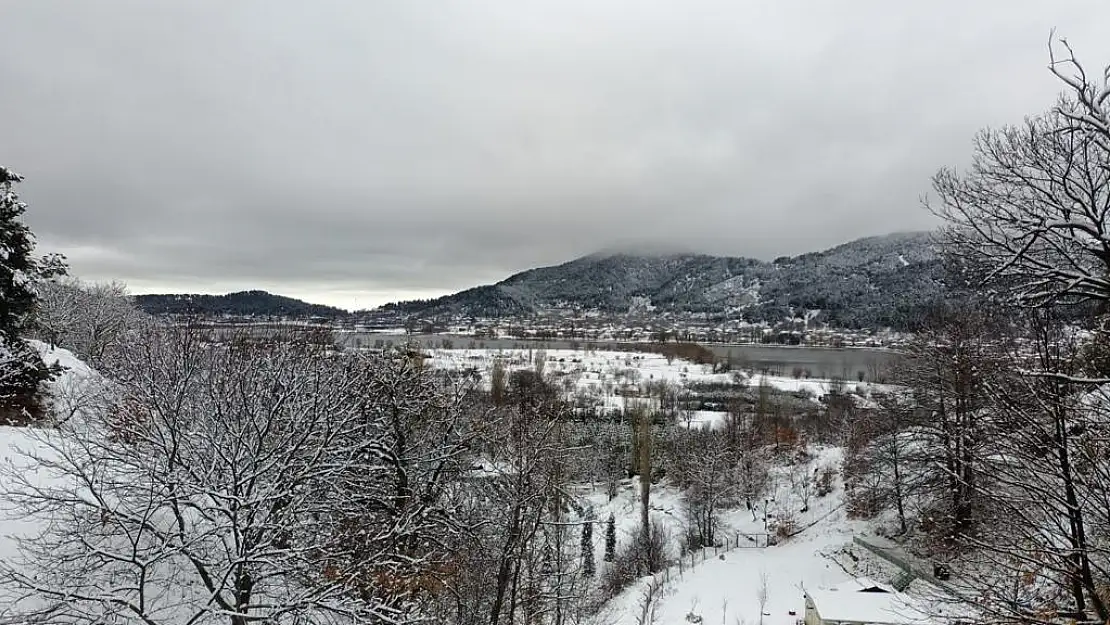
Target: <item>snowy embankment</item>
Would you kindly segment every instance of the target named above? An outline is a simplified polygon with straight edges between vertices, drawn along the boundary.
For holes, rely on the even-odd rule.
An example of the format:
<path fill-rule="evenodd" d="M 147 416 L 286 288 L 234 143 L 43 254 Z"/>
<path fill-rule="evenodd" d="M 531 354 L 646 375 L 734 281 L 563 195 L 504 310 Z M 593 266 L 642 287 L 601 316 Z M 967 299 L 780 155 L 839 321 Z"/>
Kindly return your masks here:
<path fill-rule="evenodd" d="M 62 424 L 74 418 L 79 418 L 85 411 L 96 409 L 102 398 L 104 387 L 104 378 L 92 368 L 68 350 L 60 348 L 53 348 L 39 341 L 32 340 L 28 342 L 36 348 L 47 365 L 57 365 L 63 368 L 61 373 L 54 379 L 45 384 L 45 395 L 50 416 L 55 423 Z"/>
<path fill-rule="evenodd" d="M 1 426 L 0 431 L 0 538 L 0 562 L 11 563 L 19 560 L 18 542 L 20 538 L 38 535 L 47 521 L 30 513 L 14 501 L 13 491 L 21 491 L 28 487 L 43 487 L 62 483 L 59 476 L 49 474 L 33 457 L 50 458 L 54 453 L 46 437 L 57 435 L 57 431 L 34 428 Z M 45 383 L 44 388 L 49 415 L 57 423 L 80 417 L 85 410 L 92 409 L 103 381 L 99 374 L 68 350 L 52 347 L 38 341 L 30 341 L 48 365 L 60 365 L 64 369 L 55 379 Z M 0 589 L 0 615 L 15 602 L 6 589 Z"/>

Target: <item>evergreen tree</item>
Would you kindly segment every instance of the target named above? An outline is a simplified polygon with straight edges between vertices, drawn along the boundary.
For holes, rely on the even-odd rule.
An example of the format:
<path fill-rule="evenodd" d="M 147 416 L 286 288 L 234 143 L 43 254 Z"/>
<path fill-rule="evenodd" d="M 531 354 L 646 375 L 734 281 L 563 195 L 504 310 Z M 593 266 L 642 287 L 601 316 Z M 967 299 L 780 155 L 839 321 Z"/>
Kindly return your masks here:
<path fill-rule="evenodd" d="M 611 562 L 615 559 L 616 543 L 615 516 L 611 513 L 608 519 L 606 528 L 604 560 L 607 562 Z"/>
<path fill-rule="evenodd" d="M 593 519 L 592 515 L 583 526 L 581 540 L 581 550 L 583 562 L 583 575 L 586 577 L 594 577 L 596 570 L 596 566 L 594 554 L 593 537 Z"/>
<path fill-rule="evenodd" d="M 21 176 L 0 165 L 0 399 L 25 396 L 37 389 L 38 383 L 51 377 L 56 370 L 45 365 L 35 349 L 26 343 L 20 336 L 32 317 L 36 301 L 34 282 L 64 273 L 65 267 L 61 257 L 54 255 L 41 260 L 33 257 L 35 242 L 33 234 L 22 220 L 26 207 L 12 187 L 22 180 Z"/>
<path fill-rule="evenodd" d="M 24 178 L 0 165 L 0 332 L 9 340 L 18 338 L 33 310 L 35 303 L 33 280 L 52 277 L 65 272 L 60 257 L 52 256 L 40 261 L 32 256 L 35 245 L 35 239 L 29 228 L 21 221 L 27 206 L 19 198 L 13 187 Z"/>

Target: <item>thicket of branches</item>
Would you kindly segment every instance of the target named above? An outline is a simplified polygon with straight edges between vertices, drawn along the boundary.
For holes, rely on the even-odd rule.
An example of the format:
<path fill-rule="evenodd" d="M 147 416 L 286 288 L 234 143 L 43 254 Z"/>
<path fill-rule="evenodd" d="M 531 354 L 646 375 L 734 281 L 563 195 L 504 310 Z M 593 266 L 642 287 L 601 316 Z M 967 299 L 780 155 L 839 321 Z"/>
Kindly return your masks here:
<path fill-rule="evenodd" d="M 109 350 L 122 344 L 129 333 L 150 322 L 150 318 L 137 309 L 125 285 L 119 282 L 90 283 L 67 275 L 37 282 L 35 286 L 36 302 L 29 329 L 32 335 L 53 346 L 66 348 L 92 366 L 98 366 Z"/>
<path fill-rule="evenodd" d="M 893 377 L 907 390 L 884 399 L 876 410 L 849 429 L 847 467 L 851 511 L 863 515 L 892 513 L 896 532 L 934 557 L 954 563 L 977 596 L 976 613 L 982 622 L 1012 623 L 1105 622 L 1110 618 L 1110 379 L 1107 375 L 1106 311 L 1110 293 L 1110 69 L 1093 76 L 1080 64 L 1064 41 L 1052 45 L 1051 70 L 1065 88 L 1055 108 L 1018 126 L 984 130 L 976 140 L 974 161 L 965 171 L 943 170 L 934 178 L 935 199 L 929 207 L 947 222 L 938 242 L 950 266 L 958 269 L 951 282 L 961 293 L 929 316 Z"/>
<path fill-rule="evenodd" d="M 14 470 L 5 475 L 9 499 L 25 514 L 50 521 L 20 541 L 21 558 L 3 564 L 7 613 L 66 622 L 202 623 L 207 622 L 405 622 L 419 616 L 430 575 L 447 565 L 455 523 L 449 512 L 453 482 L 468 432 L 457 398 L 405 356 L 329 358 L 314 344 L 293 340 L 215 342 L 195 330 L 155 327 L 105 358 L 103 369 L 110 379 L 108 409 L 68 423 L 63 430 L 37 430 L 36 473 Z"/>

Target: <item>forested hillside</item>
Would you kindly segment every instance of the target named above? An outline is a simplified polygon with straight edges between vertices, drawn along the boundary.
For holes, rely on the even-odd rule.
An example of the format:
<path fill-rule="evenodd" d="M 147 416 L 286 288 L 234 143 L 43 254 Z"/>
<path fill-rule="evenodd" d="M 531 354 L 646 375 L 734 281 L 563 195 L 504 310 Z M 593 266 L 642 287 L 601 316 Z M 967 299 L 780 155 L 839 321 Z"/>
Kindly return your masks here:
<path fill-rule="evenodd" d="M 135 297 L 137 305 L 147 313 L 155 315 L 194 315 L 217 316 L 226 315 L 241 316 L 296 318 L 305 318 L 316 317 L 334 319 L 346 317 L 349 313 L 344 310 L 328 306 L 308 303 L 297 299 L 281 296 L 258 290 L 253 290 L 220 295 L 194 294 L 159 294 L 139 295 Z"/>
<path fill-rule="evenodd" d="M 646 302 L 662 311 L 725 313 L 741 314 L 750 321 L 777 321 L 811 311 L 820 320 L 839 327 L 911 327 L 921 310 L 944 297 L 940 263 L 929 233 L 902 233 L 857 240 L 825 251 L 775 259 L 773 263 L 745 258 L 698 255 L 668 255 L 596 254 L 555 266 L 524 271 L 493 285 L 468 290 L 434 300 L 403 302 L 386 308 L 412 315 L 458 314 L 475 316 L 506 315 L 541 312 L 546 309 L 573 308 L 621 312 Z"/>

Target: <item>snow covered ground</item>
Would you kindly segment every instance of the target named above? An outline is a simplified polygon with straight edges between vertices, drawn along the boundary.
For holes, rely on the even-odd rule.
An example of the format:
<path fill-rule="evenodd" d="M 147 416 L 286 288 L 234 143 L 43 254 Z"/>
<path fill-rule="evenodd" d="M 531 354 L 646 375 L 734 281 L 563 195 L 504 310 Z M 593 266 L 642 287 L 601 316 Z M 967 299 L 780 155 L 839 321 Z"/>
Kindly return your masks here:
<path fill-rule="evenodd" d="M 742 549 L 729 552 L 718 558 L 711 558 L 687 571 L 665 591 L 657 609 L 658 624 L 686 623 L 686 615 L 691 613 L 702 617 L 704 623 L 722 623 L 733 625 L 738 622 L 752 625 L 762 622 L 766 625 L 794 625 L 804 614 L 803 588 L 823 587 L 849 580 L 851 576 L 820 554 L 850 539 L 850 533 L 843 531 L 820 531 L 808 536 L 801 536 L 785 544 L 764 549 Z M 642 591 L 640 586 L 631 589 L 615 600 L 608 613 L 621 617 L 613 621 L 614 625 L 635 625 Z M 761 620 L 759 594 L 764 574 L 767 582 L 767 600 Z"/>
<path fill-rule="evenodd" d="M 848 519 L 843 506 L 843 487 L 839 480 L 831 494 L 811 499 L 808 512 L 799 513 L 802 501 L 788 480 L 789 468 L 777 468 L 774 489 L 770 496 L 772 516 L 790 514 L 796 519 L 797 534 L 769 547 L 724 550 L 717 556 L 713 550 L 694 556 L 695 566 L 674 567 L 655 577 L 669 580 L 655 606 L 656 622 L 660 625 L 688 624 L 687 615 L 700 616 L 704 624 L 745 625 L 795 625 L 805 616 L 804 592 L 851 588 L 857 578 L 869 578 L 884 586 L 892 583 L 902 571 L 852 542 L 854 537 L 873 530 L 868 522 Z M 599 619 L 609 625 L 637 625 L 649 577 L 644 578 L 609 603 Z M 916 609 L 922 607 L 930 611 L 942 608 L 929 602 L 938 596 L 938 589 L 920 579 L 893 603 L 903 606 L 895 617 L 910 622 L 927 622 Z M 677 530 L 681 517 L 681 498 L 664 486 L 663 493 L 653 495 L 657 517 Z M 727 532 L 756 534 L 763 531 L 763 522 L 744 510 L 734 510 L 726 515 Z M 840 448 L 822 448 L 800 470 L 807 471 L 827 466 L 838 466 L 842 454 Z M 628 536 L 635 529 L 634 500 L 616 505 L 618 510 L 627 514 L 622 526 Z M 854 602 L 847 595 L 840 604 L 847 610 L 866 610 L 865 602 Z M 767 600 L 762 604 L 760 594 L 765 586 Z"/>
<path fill-rule="evenodd" d="M 764 385 L 783 392 L 804 394 L 816 401 L 827 394 L 838 383 L 823 379 L 765 375 L 743 371 L 715 373 L 711 365 L 701 365 L 678 359 L 669 360 L 663 355 L 645 352 L 568 350 L 496 349 L 428 349 L 431 365 L 438 368 L 474 372 L 488 385 L 494 362 L 500 362 L 507 372 L 535 367 L 537 357 L 542 356 L 545 375 L 568 394 L 578 393 L 593 396 L 606 407 L 621 409 L 627 404 L 626 394 L 629 389 L 662 382 L 677 386 L 684 386 L 695 383 L 732 384 L 754 386 Z M 855 394 L 865 402 L 872 391 L 890 388 L 873 384 L 846 384 L 844 389 Z M 714 425 L 723 419 L 724 414 L 700 410 L 692 419 L 699 425 Z"/>
<path fill-rule="evenodd" d="M 687 613 L 701 615 L 704 623 L 745 623 L 752 625 L 760 622 L 759 590 L 766 575 L 767 600 L 762 621 L 765 625 L 794 625 L 804 614 L 803 588 L 815 589 L 842 583 L 853 578 L 855 571 L 846 570 L 836 555 L 859 532 L 867 530 L 866 523 L 847 519 L 843 509 L 843 490 L 839 484 L 827 496 L 811 498 L 808 512 L 800 513 L 803 503 L 798 493 L 790 486 L 787 467 L 776 469 L 775 487 L 769 496 L 771 516 L 793 515 L 799 533 L 771 547 L 731 549 L 715 556 L 712 549 L 694 556 L 695 564 L 691 569 L 688 557 L 680 575 L 678 565 L 671 567 L 669 584 L 657 607 L 658 624 L 685 623 Z M 602 620 L 613 625 L 635 625 L 645 580 L 626 591 L 609 604 Z M 671 489 L 664 487 L 653 490 L 653 505 L 657 517 L 676 533 L 682 521 L 681 498 Z M 732 535 L 736 532 L 753 535 L 765 532 L 763 519 L 743 508 L 726 513 L 724 534 Z M 637 525 L 634 491 L 630 488 L 610 508 L 623 515 L 621 526 L 629 537 Z M 839 448 L 824 448 L 798 471 L 812 474 L 813 469 L 838 464 L 840 457 Z"/>
<path fill-rule="evenodd" d="M 80 417 L 85 411 L 96 409 L 101 402 L 104 380 L 98 373 L 68 350 L 60 348 L 53 348 L 39 341 L 32 340 L 28 342 L 37 349 L 47 365 L 57 364 L 64 368 L 62 373 L 54 379 L 45 384 L 48 408 L 56 423 L 62 423 L 71 419 Z"/>
<path fill-rule="evenodd" d="M 15 482 L 25 480 L 28 485 L 46 485 L 57 479 L 40 466 L 30 456 L 49 458 L 54 454 L 43 441 L 53 431 L 20 427 L 0 426 L 0 561 L 10 563 L 18 559 L 17 538 L 36 535 L 44 528 L 45 519 L 33 515 L 15 505 L 10 497 L 9 490 L 19 490 L 23 487 Z M 58 364 L 65 368 L 60 375 L 45 384 L 48 408 L 56 422 L 77 417 L 93 406 L 91 401 L 102 387 L 103 378 L 68 350 L 55 348 L 38 341 L 29 341 L 39 352 L 47 364 Z M 0 595 L 0 617 L 13 602 L 11 597 Z"/>

